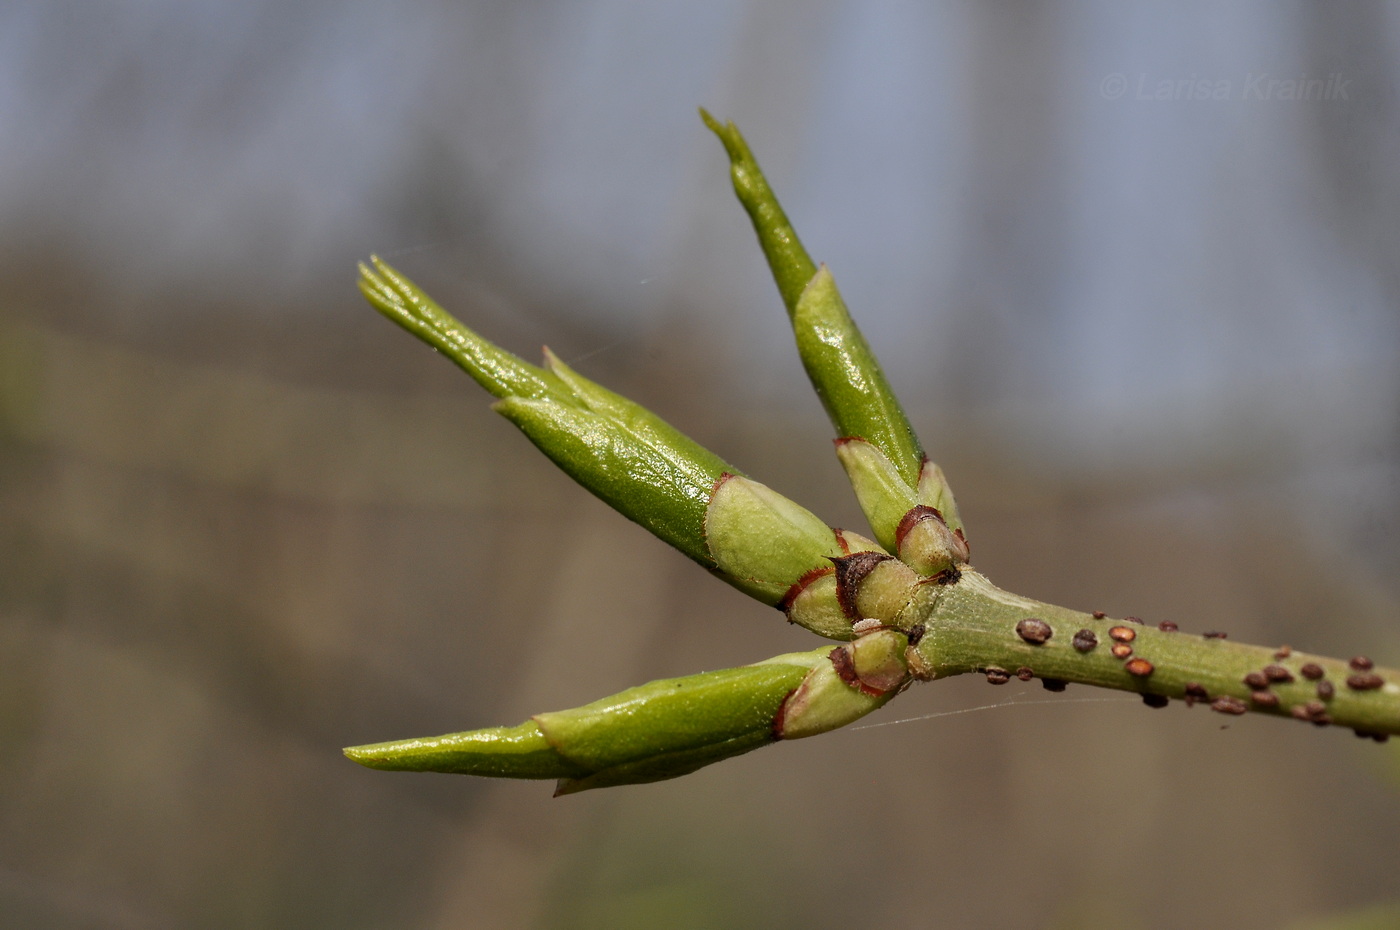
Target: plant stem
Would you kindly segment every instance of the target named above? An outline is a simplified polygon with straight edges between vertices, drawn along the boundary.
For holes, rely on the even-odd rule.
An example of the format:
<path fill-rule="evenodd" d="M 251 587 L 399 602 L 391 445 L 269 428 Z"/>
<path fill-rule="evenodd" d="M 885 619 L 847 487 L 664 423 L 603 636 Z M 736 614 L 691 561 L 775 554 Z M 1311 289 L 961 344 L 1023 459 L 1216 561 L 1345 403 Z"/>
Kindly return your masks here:
<path fill-rule="evenodd" d="M 994 680 L 1026 668 L 1038 678 L 1085 684 L 1207 704 L 1225 713 L 1260 712 L 1353 728 L 1364 735 L 1400 734 L 1400 671 L 1381 668 L 1360 670 L 1341 660 L 1150 627 L 1131 621 L 1116 621 L 1030 600 L 1001 590 L 978 572 L 964 569 L 960 582 L 946 587 L 926 620 L 926 632 L 916 647 L 932 678 L 975 672 L 987 673 Z M 1037 645 L 1034 628 L 1029 640 L 1016 632 L 1018 623 L 1033 617 L 1048 623 L 1049 638 Z M 1362 690 L 1348 685 L 1349 676 L 1379 676 L 1383 684 Z M 1074 643 L 1080 630 L 1092 632 L 1096 645 L 1082 652 Z M 1252 673 L 1274 677 L 1262 688 L 1244 680 Z M 1128 638 L 1131 655 L 1114 656 L 1111 648 Z M 1314 666 L 1324 674 L 1316 681 L 1304 676 L 1304 666 Z M 1090 637 L 1080 635 L 1080 646 L 1086 646 Z"/>

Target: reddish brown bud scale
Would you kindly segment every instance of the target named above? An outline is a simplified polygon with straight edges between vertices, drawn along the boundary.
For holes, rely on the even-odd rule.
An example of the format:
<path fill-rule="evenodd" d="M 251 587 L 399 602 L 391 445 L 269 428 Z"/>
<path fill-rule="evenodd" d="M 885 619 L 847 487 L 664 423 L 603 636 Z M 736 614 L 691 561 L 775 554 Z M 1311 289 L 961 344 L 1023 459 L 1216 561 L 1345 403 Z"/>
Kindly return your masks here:
<path fill-rule="evenodd" d="M 860 585 L 880 563 L 894 560 L 891 556 L 876 552 L 864 551 L 847 556 L 831 558 L 837 579 L 837 598 L 844 612 L 854 621 L 862 619 L 856 604 L 856 600 Z"/>

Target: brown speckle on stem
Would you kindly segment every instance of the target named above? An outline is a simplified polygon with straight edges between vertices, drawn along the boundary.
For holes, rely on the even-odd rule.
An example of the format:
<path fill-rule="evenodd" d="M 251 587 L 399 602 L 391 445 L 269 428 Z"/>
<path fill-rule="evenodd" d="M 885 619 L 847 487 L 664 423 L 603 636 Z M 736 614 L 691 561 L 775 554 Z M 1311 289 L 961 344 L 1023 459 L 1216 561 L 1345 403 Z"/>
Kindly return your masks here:
<path fill-rule="evenodd" d="M 1033 645 L 1041 645 L 1048 641 L 1053 636 L 1053 630 L 1047 622 L 1038 618 L 1026 618 L 1016 624 L 1016 632 L 1021 639 Z"/>
<path fill-rule="evenodd" d="M 1252 689 L 1259 690 L 1267 688 L 1269 684 L 1269 679 L 1263 671 L 1253 671 L 1244 676 L 1243 683 Z"/>
<path fill-rule="evenodd" d="M 1136 637 L 1136 631 L 1129 627 L 1123 626 L 1115 626 L 1109 630 L 1109 636 L 1114 640 L 1121 643 L 1125 643 L 1132 642 Z"/>
<path fill-rule="evenodd" d="M 1153 673 L 1154 667 L 1152 663 L 1144 658 L 1139 657 L 1130 660 L 1125 665 L 1125 670 L 1130 674 L 1136 677 L 1148 677 Z"/>
<path fill-rule="evenodd" d="M 1196 682 L 1187 682 L 1184 687 L 1184 700 L 1188 707 L 1192 707 L 1198 701 L 1205 701 L 1210 699 L 1207 690 L 1200 684 Z"/>
<path fill-rule="evenodd" d="M 1384 685 L 1384 679 L 1379 675 L 1373 672 L 1356 672 L 1346 678 L 1346 686 L 1353 690 L 1362 691 L 1378 689 Z"/>
<path fill-rule="evenodd" d="M 1226 639 L 1228 634 L 1221 631 L 1207 631 L 1202 634 L 1203 637 L 1207 639 Z"/>
<path fill-rule="evenodd" d="M 1029 682 L 1034 678 L 1034 674 L 1033 670 L 1025 666 L 1017 668 L 1016 677 L 1023 682 Z"/>
<path fill-rule="evenodd" d="M 1098 644 L 1097 637 L 1092 630 L 1082 629 L 1075 633 L 1072 642 L 1072 647 L 1081 653 L 1086 653 L 1092 651 Z"/>
<path fill-rule="evenodd" d="M 1125 622 L 1137 624 L 1141 625 L 1145 622 L 1141 618 L 1134 616 L 1128 616 L 1124 618 Z"/>
<path fill-rule="evenodd" d="M 1158 629 L 1165 632 L 1175 632 L 1179 630 L 1179 626 L 1173 621 L 1163 621 L 1158 624 Z"/>
<path fill-rule="evenodd" d="M 1369 671 L 1375 666 L 1370 658 L 1362 655 L 1358 655 L 1349 660 L 1348 664 L 1351 669 L 1362 672 Z"/>
<path fill-rule="evenodd" d="M 1010 679 L 1010 674 L 1004 669 L 997 667 L 988 667 L 985 671 L 986 678 L 989 683 L 995 685 L 1001 685 L 1007 683 Z"/>
<path fill-rule="evenodd" d="M 1335 695 L 1335 687 L 1331 681 L 1324 680 L 1317 682 L 1316 689 L 1317 697 L 1323 700 L 1331 700 Z"/>
<path fill-rule="evenodd" d="M 1048 678 L 1042 678 L 1042 685 L 1046 691 L 1055 692 L 1062 692 L 1066 690 L 1068 682 L 1062 679 Z"/>
<path fill-rule="evenodd" d="M 1275 683 L 1290 683 L 1295 680 L 1293 674 L 1286 668 L 1280 665 L 1272 664 L 1265 667 L 1262 671 L 1269 681 Z"/>
<path fill-rule="evenodd" d="M 1305 679 L 1312 680 L 1317 680 L 1323 678 L 1325 674 L 1324 669 L 1318 664 L 1309 662 L 1303 665 L 1300 669 L 1300 673 Z"/>
<path fill-rule="evenodd" d="M 1133 651 L 1132 646 L 1126 643 L 1115 643 L 1110 650 L 1113 656 L 1120 659 L 1126 659 L 1131 656 Z"/>
<path fill-rule="evenodd" d="M 1282 645 L 1273 655 L 1274 659 L 1281 661 L 1290 657 L 1292 653 L 1291 645 Z"/>
<path fill-rule="evenodd" d="M 1272 708 L 1278 707 L 1280 702 L 1278 695 L 1270 691 L 1254 691 L 1251 695 L 1252 702 L 1259 707 Z"/>
<path fill-rule="evenodd" d="M 1143 703 L 1150 708 L 1158 709 L 1167 707 L 1170 701 L 1167 696 L 1158 694 L 1144 693 L 1142 696 Z"/>
<path fill-rule="evenodd" d="M 1096 611 L 1093 611 L 1091 615 L 1094 619 L 1101 620 L 1106 618 L 1106 613 L 1102 611 Z"/>
<path fill-rule="evenodd" d="M 1221 696 L 1212 701 L 1210 705 L 1212 710 L 1221 713 L 1233 715 L 1242 715 L 1248 711 L 1247 705 L 1241 700 L 1232 696 Z"/>

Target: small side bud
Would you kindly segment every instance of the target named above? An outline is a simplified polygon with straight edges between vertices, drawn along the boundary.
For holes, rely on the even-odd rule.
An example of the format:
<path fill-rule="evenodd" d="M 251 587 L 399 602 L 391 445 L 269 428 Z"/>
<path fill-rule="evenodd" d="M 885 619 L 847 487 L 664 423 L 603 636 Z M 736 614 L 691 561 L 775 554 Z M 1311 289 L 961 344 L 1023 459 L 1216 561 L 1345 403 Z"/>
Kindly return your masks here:
<path fill-rule="evenodd" d="M 902 562 L 882 553 L 862 552 L 850 556 L 832 559 L 836 569 L 837 597 L 846 615 L 852 623 L 867 618 L 873 618 L 892 625 L 915 597 L 921 580 L 915 572 Z"/>
<path fill-rule="evenodd" d="M 941 512 L 927 505 L 920 504 L 910 509 L 901 520 L 896 531 L 896 544 L 900 559 L 921 575 L 931 576 L 967 563 L 969 552 L 965 539 L 948 527 Z"/>
<path fill-rule="evenodd" d="M 709 553 L 722 577 L 753 596 L 775 606 L 781 604 L 791 588 L 811 572 L 826 567 L 830 556 L 839 556 L 845 551 L 835 531 L 806 509 L 757 481 L 733 475 L 723 475 L 715 486 L 704 516 L 704 534 Z"/>
<path fill-rule="evenodd" d="M 811 570 L 790 588 L 779 605 L 789 620 L 819 635 L 838 640 L 853 639 L 852 620 L 840 600 L 836 567 L 828 560 L 824 566 Z M 851 554 L 869 553 L 888 557 L 876 543 L 850 531 L 836 530 L 836 537 L 843 550 Z"/>
<path fill-rule="evenodd" d="M 862 636 L 853 643 L 833 648 L 826 659 L 810 671 L 800 685 L 785 701 L 773 729 L 778 739 L 796 739 L 820 734 L 847 725 L 883 705 L 895 695 L 908 676 L 908 668 L 904 658 L 908 641 L 906 636 L 893 630 L 883 629 Z"/>

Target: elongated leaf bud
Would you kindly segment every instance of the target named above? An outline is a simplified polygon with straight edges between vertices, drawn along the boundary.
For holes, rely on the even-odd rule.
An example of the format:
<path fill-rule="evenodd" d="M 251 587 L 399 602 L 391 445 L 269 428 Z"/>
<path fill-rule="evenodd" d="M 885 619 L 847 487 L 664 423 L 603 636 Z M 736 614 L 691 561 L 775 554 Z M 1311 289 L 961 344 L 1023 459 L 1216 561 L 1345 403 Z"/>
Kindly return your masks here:
<path fill-rule="evenodd" d="M 853 534 L 841 536 L 804 508 L 753 481 L 643 407 L 579 375 L 545 348 L 545 368 L 534 367 L 487 341 L 454 319 L 396 270 L 375 258 L 373 268 L 361 265 L 361 290 L 382 313 L 449 355 L 487 390 L 501 399 L 494 406 L 570 476 L 621 513 L 756 598 L 777 606 L 805 574 L 830 568 L 828 557 L 850 554 L 853 546 L 875 546 Z M 817 624 L 820 633 L 842 637 L 842 631 Z M 798 623 L 811 611 L 801 610 L 792 618 Z"/>
<path fill-rule="evenodd" d="M 652 682 L 575 709 L 540 714 L 520 725 L 346 748 L 350 759 L 372 768 L 534 779 L 559 778 L 557 794 L 673 778 L 781 739 L 813 735 L 851 722 L 886 702 L 907 681 L 906 636 L 881 628 L 841 647 L 778 656 L 754 665 Z"/>
<path fill-rule="evenodd" d="M 732 122 L 721 124 L 702 108 L 701 118 L 723 143 L 731 163 L 731 173 L 736 194 L 749 215 L 791 319 L 801 360 L 839 436 L 864 438 L 885 453 L 907 485 L 916 484 L 924 454 L 873 353 L 850 316 L 827 267 L 818 267 L 806 252 L 741 134 Z"/>

